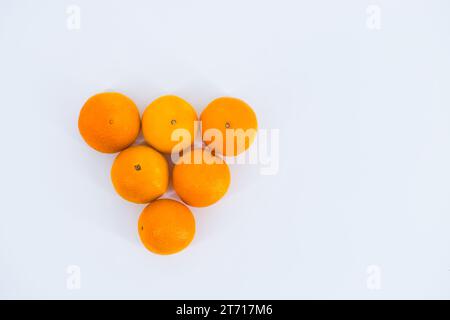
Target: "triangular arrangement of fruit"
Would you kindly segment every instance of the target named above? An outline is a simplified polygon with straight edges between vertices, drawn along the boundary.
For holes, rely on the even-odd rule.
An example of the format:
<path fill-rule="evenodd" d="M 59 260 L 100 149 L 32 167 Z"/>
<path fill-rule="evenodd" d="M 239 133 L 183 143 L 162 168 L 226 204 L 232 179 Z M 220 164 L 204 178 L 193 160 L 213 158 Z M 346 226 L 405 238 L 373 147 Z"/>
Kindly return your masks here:
<path fill-rule="evenodd" d="M 194 207 L 207 207 L 219 201 L 226 193 L 230 184 L 230 171 L 227 164 L 220 156 L 235 156 L 248 149 L 256 137 L 257 125 L 256 115 L 250 106 L 240 99 L 229 97 L 218 98 L 209 103 L 200 116 L 202 127 L 202 138 L 207 148 L 194 148 L 193 145 L 197 130 L 198 117 L 194 108 L 182 98 L 172 95 L 163 96 L 150 103 L 144 112 L 141 120 L 138 108 L 132 100 L 123 94 L 114 92 L 107 92 L 94 95 L 86 101 L 79 114 L 78 127 L 81 135 L 86 143 L 95 150 L 105 153 L 119 153 L 115 159 L 111 169 L 111 179 L 116 192 L 124 199 L 135 203 L 144 204 L 149 203 L 142 212 L 138 224 L 138 230 L 141 241 L 147 249 L 155 253 L 165 255 L 180 252 L 192 242 L 195 234 L 195 220 L 191 210 L 184 204 Z M 182 154 L 174 164 L 172 176 L 174 189 L 183 203 L 170 199 L 158 199 L 167 191 L 169 183 L 169 166 L 166 159 L 162 154 Z M 138 136 L 141 126 L 146 144 L 132 146 Z"/>

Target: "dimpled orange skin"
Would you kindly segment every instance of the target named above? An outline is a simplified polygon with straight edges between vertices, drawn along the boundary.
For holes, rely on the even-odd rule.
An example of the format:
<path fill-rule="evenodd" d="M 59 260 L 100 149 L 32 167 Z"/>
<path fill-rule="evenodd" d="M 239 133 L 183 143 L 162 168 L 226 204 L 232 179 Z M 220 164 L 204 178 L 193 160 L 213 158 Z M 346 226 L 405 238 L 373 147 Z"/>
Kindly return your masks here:
<path fill-rule="evenodd" d="M 251 107 L 242 100 L 230 97 L 222 97 L 211 101 L 201 114 L 202 130 L 202 137 L 204 138 L 205 132 L 209 129 L 218 129 L 222 134 L 223 140 L 223 144 L 216 145 L 216 150 L 217 152 L 226 156 L 235 156 L 247 150 L 253 142 L 256 136 L 256 131 L 258 127 L 256 115 Z M 238 139 L 236 136 L 233 140 L 227 141 L 226 136 L 226 129 L 241 129 L 245 131 L 249 129 L 255 130 L 245 139 L 244 147 L 239 150 Z M 204 140 L 207 145 L 211 143 L 214 138 L 210 140 Z M 232 151 L 227 151 L 227 144 L 230 144 L 229 149 Z M 234 148 L 231 144 L 234 143 Z"/>
<path fill-rule="evenodd" d="M 183 204 L 177 201 L 169 199 L 159 199 L 149 204 L 142 212 L 138 224 L 138 230 L 141 241 L 147 249 L 156 254 L 167 255 L 176 253 L 187 247 L 193 239 L 195 234 L 195 220 L 191 211 Z"/>
<path fill-rule="evenodd" d="M 159 153 L 150 147 L 149 146 L 133 146 L 126 149 L 117 156 L 112 166 L 111 173 L 111 178 L 114 188 L 120 196 L 129 201 L 136 203 L 147 203 L 159 197 L 165 193 L 168 187 L 169 179 L 169 173 L 167 160 Z"/>
<path fill-rule="evenodd" d="M 186 129 L 190 135 L 190 139 L 183 141 L 181 150 L 193 144 L 196 133 L 195 125 L 198 118 L 195 110 L 188 102 L 174 95 L 166 95 L 155 100 L 148 106 L 144 112 L 142 120 L 143 135 L 146 142 L 159 151 L 165 153 L 170 153 L 178 151 L 173 149 L 180 141 L 172 141 L 172 134 L 175 129 Z"/>
<path fill-rule="evenodd" d="M 202 149 L 196 149 L 193 151 L 187 151 L 174 166 L 173 173 L 173 186 L 176 192 L 183 201 L 190 206 L 199 207 L 204 207 L 212 205 L 222 198 L 228 190 L 230 183 L 230 172 L 227 164 L 221 159 Z M 185 158 L 190 159 L 190 164 L 181 162 Z M 212 163 L 213 159 L 222 163 Z M 200 161 L 195 162 L 196 158 Z"/>
<path fill-rule="evenodd" d="M 124 149 L 133 143 L 139 134 L 140 126 L 140 118 L 139 111 L 134 102 L 129 98 L 122 94 L 113 92 L 97 94 L 88 99 L 82 108 L 79 115 L 78 126 L 80 133 L 87 144 L 99 152 L 108 153 L 115 153 Z"/>

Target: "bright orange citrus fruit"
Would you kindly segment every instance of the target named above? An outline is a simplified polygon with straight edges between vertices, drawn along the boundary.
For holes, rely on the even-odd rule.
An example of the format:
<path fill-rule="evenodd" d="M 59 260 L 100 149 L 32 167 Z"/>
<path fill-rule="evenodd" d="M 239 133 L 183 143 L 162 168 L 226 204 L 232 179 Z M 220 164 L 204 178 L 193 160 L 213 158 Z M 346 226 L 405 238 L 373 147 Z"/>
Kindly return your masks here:
<path fill-rule="evenodd" d="M 213 149 L 217 152 L 226 156 L 235 156 L 247 150 L 253 142 L 255 138 L 258 125 L 256 115 L 252 108 L 246 103 L 240 99 L 229 97 L 222 97 L 214 100 L 205 108 L 201 115 L 202 129 L 202 135 L 203 139 L 207 145 L 212 144 L 216 138 L 214 133 L 210 138 L 207 132 L 218 131 L 221 135 L 221 140 L 215 141 Z"/>
<path fill-rule="evenodd" d="M 201 149 L 196 149 L 193 151 L 186 151 L 173 168 L 173 186 L 176 192 L 183 201 L 189 205 L 196 207 L 205 207 L 213 204 L 223 197 L 229 188 L 230 182 L 230 172 L 228 166 L 223 159 L 217 157 L 205 150 Z"/>
<path fill-rule="evenodd" d="M 169 199 L 160 199 L 151 203 L 143 210 L 138 223 L 139 236 L 142 242 L 147 249 L 155 253 L 165 255 L 177 253 L 187 247 L 193 239 L 195 234 L 195 219 L 188 207 L 177 201 Z"/>
<path fill-rule="evenodd" d="M 144 112 L 142 121 L 143 133 L 146 142 L 159 151 L 165 153 L 170 153 L 177 152 L 193 144 L 197 130 L 195 126 L 198 118 L 195 110 L 188 102 L 179 97 L 172 95 L 167 95 L 159 98 L 154 101 L 148 106 Z M 184 129 L 177 132 L 183 131 L 188 136 L 179 137 L 173 136 L 176 129 Z"/>
<path fill-rule="evenodd" d="M 128 201 L 139 203 L 147 203 L 159 197 L 165 193 L 168 187 L 169 178 L 168 165 L 167 160 L 159 153 L 150 147 L 149 146 L 132 146 L 118 154 L 114 162 L 111 171 L 111 179 L 114 187 L 118 194 Z"/>
<path fill-rule="evenodd" d="M 133 143 L 137 137 L 140 129 L 140 118 L 139 111 L 133 101 L 129 98 L 122 94 L 113 92 L 97 94 L 88 99 L 80 111 L 78 123 L 79 130 L 83 138 L 87 144 L 98 151 L 105 153 L 113 153 L 121 151 Z"/>

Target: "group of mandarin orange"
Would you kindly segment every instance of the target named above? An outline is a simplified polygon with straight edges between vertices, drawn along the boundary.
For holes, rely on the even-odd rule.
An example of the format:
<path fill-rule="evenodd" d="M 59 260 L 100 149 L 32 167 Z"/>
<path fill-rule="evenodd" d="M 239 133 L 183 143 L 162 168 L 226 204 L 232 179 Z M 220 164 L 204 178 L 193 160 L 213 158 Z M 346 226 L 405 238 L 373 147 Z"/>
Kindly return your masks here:
<path fill-rule="evenodd" d="M 175 95 L 167 95 L 159 97 L 147 106 L 141 118 L 138 106 L 128 97 L 118 92 L 106 92 L 94 95 L 87 100 L 79 113 L 78 126 L 81 136 L 90 147 L 102 153 L 118 153 L 112 165 L 110 174 L 114 189 L 125 200 L 140 204 L 148 204 L 143 210 L 138 221 L 138 232 L 142 243 L 148 250 L 156 254 L 167 255 L 179 252 L 186 248 L 194 238 L 196 228 L 195 219 L 189 207 L 206 207 L 215 203 L 224 196 L 230 186 L 230 170 L 224 158 L 234 157 L 248 149 L 256 137 L 257 121 L 255 113 L 247 103 L 240 99 L 229 97 L 221 97 L 210 102 L 202 112 L 199 119 L 193 106 L 185 100 Z M 168 190 L 171 175 L 173 188 L 182 202 L 162 197 Z M 237 141 L 237 135 L 228 133 L 233 130 L 249 133 L 240 145 Z M 194 142 L 201 126 L 201 147 L 195 147 Z M 141 129 L 145 142 L 135 144 Z M 168 161 L 174 162 L 172 167 Z M 171 166 L 173 171 L 169 173 Z"/>

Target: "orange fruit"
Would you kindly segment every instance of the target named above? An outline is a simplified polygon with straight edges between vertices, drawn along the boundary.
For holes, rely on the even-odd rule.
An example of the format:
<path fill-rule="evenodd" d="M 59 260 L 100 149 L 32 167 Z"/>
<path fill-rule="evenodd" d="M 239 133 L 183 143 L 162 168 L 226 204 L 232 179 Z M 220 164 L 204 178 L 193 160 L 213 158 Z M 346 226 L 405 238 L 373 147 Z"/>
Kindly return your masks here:
<path fill-rule="evenodd" d="M 227 191 L 230 183 L 230 172 L 228 166 L 223 160 L 203 149 L 196 149 L 193 151 L 187 151 L 180 158 L 175 165 L 173 171 L 173 186 L 176 192 L 183 201 L 189 205 L 196 207 L 205 207 L 213 204 L 223 197 Z"/>
<path fill-rule="evenodd" d="M 143 134 L 146 142 L 159 151 L 165 153 L 171 153 L 179 151 L 193 144 L 195 137 L 197 131 L 195 127 L 198 118 L 195 110 L 188 102 L 179 97 L 172 95 L 167 95 L 159 98 L 154 101 L 148 106 L 144 112 L 142 120 Z M 183 137 L 179 143 L 178 137 L 172 136 L 176 129 L 184 129 L 189 136 Z M 175 151 L 173 147 L 177 147 Z"/>
<path fill-rule="evenodd" d="M 217 152 L 226 156 L 238 155 L 248 149 L 253 142 L 256 136 L 257 126 L 257 119 L 255 113 L 249 105 L 240 99 L 229 97 L 222 97 L 214 100 L 205 108 L 201 115 L 202 129 L 202 135 L 204 142 Z M 216 141 L 213 148 L 212 144 L 218 137 L 210 137 L 206 134 L 208 130 L 213 130 L 221 134 L 221 140 Z M 213 131 L 209 131 L 214 135 Z"/>
<path fill-rule="evenodd" d="M 194 237 L 195 231 L 195 219 L 188 207 L 177 201 L 169 199 L 160 199 L 151 203 L 143 210 L 139 219 L 138 226 L 139 235 L 142 242 L 147 249 L 155 253 L 165 255 L 177 253 L 185 248 L 190 244 Z"/>
<path fill-rule="evenodd" d="M 114 188 L 120 196 L 129 201 L 137 203 L 147 203 L 159 197 L 165 193 L 168 187 L 169 176 L 167 160 L 159 153 L 150 147 L 149 146 L 132 146 L 119 153 L 112 166 L 111 173 L 111 178 Z"/>
<path fill-rule="evenodd" d="M 121 151 L 133 143 L 137 137 L 140 129 L 140 118 L 139 111 L 134 102 L 123 94 L 112 92 L 97 94 L 88 99 L 82 108 L 79 115 L 78 126 L 81 135 L 88 145 L 98 151 L 105 153 L 113 153 Z"/>

